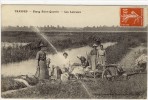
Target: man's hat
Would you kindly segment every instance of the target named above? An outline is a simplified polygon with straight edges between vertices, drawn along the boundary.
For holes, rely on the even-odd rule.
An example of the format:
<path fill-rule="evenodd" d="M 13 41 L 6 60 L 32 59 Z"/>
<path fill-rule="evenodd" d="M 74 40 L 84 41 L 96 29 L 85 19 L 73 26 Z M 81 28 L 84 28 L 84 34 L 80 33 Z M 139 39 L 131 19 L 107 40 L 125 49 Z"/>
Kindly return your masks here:
<path fill-rule="evenodd" d="M 93 47 L 97 47 L 98 45 L 94 43 L 93 46 Z"/>

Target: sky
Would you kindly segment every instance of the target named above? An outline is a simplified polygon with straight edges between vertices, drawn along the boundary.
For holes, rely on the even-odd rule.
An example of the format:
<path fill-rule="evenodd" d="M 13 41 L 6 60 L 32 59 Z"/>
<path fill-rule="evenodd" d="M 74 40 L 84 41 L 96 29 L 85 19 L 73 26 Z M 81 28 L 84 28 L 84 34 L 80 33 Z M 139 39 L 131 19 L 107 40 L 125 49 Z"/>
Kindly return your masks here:
<path fill-rule="evenodd" d="M 120 8 L 125 7 L 129 7 L 127 6 L 64 6 L 38 5 L 2 5 L 2 26 L 18 26 L 16 25 L 23 26 L 38 26 L 51 25 L 56 26 L 58 25 L 68 27 L 76 27 L 95 26 L 118 26 L 120 25 Z M 148 18 L 145 16 L 148 16 L 148 7 L 144 6 L 134 6 L 137 7 L 143 7 L 144 9 L 144 26 L 147 25 L 147 22 Z M 59 13 L 41 13 L 42 9 L 44 11 L 59 11 Z M 69 11 L 67 12 L 73 11 L 77 11 L 82 13 L 64 13 L 65 11 Z M 23 10 L 28 11 L 27 13 L 23 12 L 16 12 L 19 10 Z M 33 13 L 36 11 L 40 11 L 40 13 Z"/>

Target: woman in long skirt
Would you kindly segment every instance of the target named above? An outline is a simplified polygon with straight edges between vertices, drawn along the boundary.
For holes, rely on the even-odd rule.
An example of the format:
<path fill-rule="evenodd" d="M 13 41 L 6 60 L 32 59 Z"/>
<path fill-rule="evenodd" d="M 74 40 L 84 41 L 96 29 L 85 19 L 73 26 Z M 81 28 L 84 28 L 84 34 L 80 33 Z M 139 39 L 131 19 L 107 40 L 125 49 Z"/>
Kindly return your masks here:
<path fill-rule="evenodd" d="M 49 74 L 46 61 L 46 55 L 45 50 L 46 52 L 46 46 L 42 44 L 40 44 L 41 50 L 37 52 L 36 58 L 37 60 L 37 70 L 35 76 L 40 80 L 45 79 L 49 79 Z"/>
<path fill-rule="evenodd" d="M 97 64 L 97 45 L 95 44 L 94 43 L 93 48 L 90 53 L 90 65 L 93 71 L 94 69 L 95 71 Z"/>

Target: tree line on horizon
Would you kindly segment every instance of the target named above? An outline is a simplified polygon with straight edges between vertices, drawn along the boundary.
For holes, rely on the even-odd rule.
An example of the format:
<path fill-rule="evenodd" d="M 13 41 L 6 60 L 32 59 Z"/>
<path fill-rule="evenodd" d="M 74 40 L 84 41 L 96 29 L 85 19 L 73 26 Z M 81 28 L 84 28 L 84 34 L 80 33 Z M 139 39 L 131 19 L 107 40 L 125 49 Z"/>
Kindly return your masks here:
<path fill-rule="evenodd" d="M 2 27 L 2 31 L 33 31 L 33 28 L 35 27 L 39 29 L 41 31 L 46 32 L 50 31 L 48 32 L 53 31 L 147 31 L 147 28 L 148 26 L 142 27 L 137 27 L 121 26 L 104 26 L 106 25 L 102 26 L 101 25 L 99 26 L 94 26 L 78 27 L 70 27 L 58 26 L 60 25 L 54 26 L 50 25 L 49 27 L 49 25 L 45 25 L 45 26 L 4 26 Z"/>

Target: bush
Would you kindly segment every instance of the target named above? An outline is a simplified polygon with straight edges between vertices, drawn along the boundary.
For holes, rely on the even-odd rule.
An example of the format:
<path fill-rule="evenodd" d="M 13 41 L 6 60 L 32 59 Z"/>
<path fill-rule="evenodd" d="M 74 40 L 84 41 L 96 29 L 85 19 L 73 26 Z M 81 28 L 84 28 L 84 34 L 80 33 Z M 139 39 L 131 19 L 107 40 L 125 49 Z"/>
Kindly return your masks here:
<path fill-rule="evenodd" d="M 106 56 L 107 60 L 106 58 L 108 64 L 114 64 L 121 60 L 125 55 L 127 53 L 128 49 L 128 48 L 127 44 L 123 43 L 118 43 L 115 45 L 111 46 L 106 49 L 106 54 L 107 58 Z"/>

